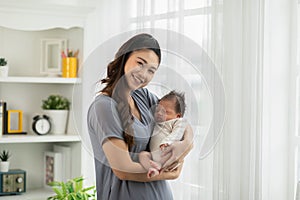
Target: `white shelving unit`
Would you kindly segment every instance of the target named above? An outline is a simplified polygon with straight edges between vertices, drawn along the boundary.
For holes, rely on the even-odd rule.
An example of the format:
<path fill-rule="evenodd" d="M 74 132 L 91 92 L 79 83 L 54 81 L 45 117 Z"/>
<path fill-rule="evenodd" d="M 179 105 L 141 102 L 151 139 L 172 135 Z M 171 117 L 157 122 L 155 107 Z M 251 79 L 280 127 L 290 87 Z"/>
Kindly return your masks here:
<path fill-rule="evenodd" d="M 81 86 L 83 81 L 80 77 L 76 78 L 46 77 L 40 74 L 40 38 L 64 38 L 68 39 L 68 45 L 70 49 L 79 49 L 79 67 L 82 61 L 84 45 L 84 30 L 86 21 L 88 16 L 95 8 L 96 1 L 92 0 L 83 0 L 62 2 L 47 0 L 43 1 L 27 0 L 23 2 L 4 0 L 0 0 L 0 42 L 1 46 L 0 53 L 0 57 L 6 57 L 10 65 L 9 77 L 5 78 L 0 78 L 0 99 L 6 101 L 9 109 L 19 109 L 23 111 L 23 131 L 27 131 L 27 135 L 3 135 L 0 139 L 0 150 L 7 149 L 11 152 L 12 156 L 10 160 L 11 164 L 11 168 L 26 170 L 26 193 L 20 195 L 4 196 L 0 196 L 0 199 L 15 200 L 23 199 L 26 200 L 43 200 L 54 193 L 48 188 L 46 190 L 43 185 L 44 177 L 44 165 L 43 160 L 44 152 L 53 150 L 53 145 L 56 144 L 66 145 L 71 147 L 71 176 L 74 177 L 84 175 L 89 169 L 82 168 L 85 157 L 84 149 L 80 135 L 82 131 L 82 107 Z M 34 134 L 31 129 L 32 117 L 42 112 L 41 105 L 41 101 L 46 98 L 51 94 L 61 94 L 71 100 L 71 107 L 66 135 L 50 135 L 41 136 Z"/>

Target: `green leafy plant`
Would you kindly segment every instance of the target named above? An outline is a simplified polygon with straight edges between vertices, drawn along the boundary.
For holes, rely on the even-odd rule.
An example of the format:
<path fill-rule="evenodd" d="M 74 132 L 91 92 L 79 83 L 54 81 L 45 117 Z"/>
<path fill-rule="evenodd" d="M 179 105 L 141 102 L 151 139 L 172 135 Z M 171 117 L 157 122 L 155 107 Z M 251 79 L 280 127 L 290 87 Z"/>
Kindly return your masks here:
<path fill-rule="evenodd" d="M 55 196 L 48 197 L 47 200 L 94 200 L 96 199 L 95 195 L 96 193 L 95 186 L 87 187 L 88 188 L 83 188 L 83 182 L 84 178 L 82 177 L 77 177 L 65 182 L 58 182 L 56 181 L 49 183 L 53 190 L 56 194 Z"/>
<path fill-rule="evenodd" d="M 42 109 L 49 110 L 69 110 L 71 102 L 70 104 L 70 101 L 68 99 L 60 95 L 50 95 L 46 100 L 42 100 Z"/>
<path fill-rule="evenodd" d="M 5 58 L 0 58 L 0 66 L 6 66 L 7 64 L 7 60 L 6 62 Z"/>
<path fill-rule="evenodd" d="M 4 151 L 0 152 L 0 160 L 4 162 L 7 162 L 8 160 L 11 156 L 9 153 L 9 151 L 3 150 Z"/>

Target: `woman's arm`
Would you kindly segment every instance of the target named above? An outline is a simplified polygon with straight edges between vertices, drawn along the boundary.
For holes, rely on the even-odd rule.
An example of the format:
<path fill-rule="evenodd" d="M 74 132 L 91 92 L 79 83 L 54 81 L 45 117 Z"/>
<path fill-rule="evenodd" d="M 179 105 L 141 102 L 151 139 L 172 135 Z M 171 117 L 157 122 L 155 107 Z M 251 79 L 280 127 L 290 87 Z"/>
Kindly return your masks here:
<path fill-rule="evenodd" d="M 154 177 L 150 179 L 147 176 L 146 171 L 140 163 L 133 162 L 129 154 L 127 144 L 123 140 L 116 138 L 109 138 L 104 143 L 102 147 L 114 174 L 121 180 L 129 180 L 133 181 L 146 182 L 158 180 L 174 179 L 178 177 L 182 168 L 179 168 L 171 172 L 164 172 L 159 175 Z"/>
<path fill-rule="evenodd" d="M 172 171 L 163 171 L 159 173 L 160 174 L 151 178 L 147 178 L 147 174 L 145 173 L 132 173 L 116 170 L 113 169 L 114 174 L 120 179 L 123 180 L 135 181 L 140 182 L 146 182 L 162 180 L 172 180 L 178 178 L 180 174 L 182 169 L 182 164 Z"/>
<path fill-rule="evenodd" d="M 117 138 L 108 138 L 106 142 L 104 142 L 103 147 L 104 152 L 112 169 L 126 172 L 139 173 L 145 173 L 146 171 L 140 163 L 132 161 L 132 160 L 127 149 L 128 149 L 128 147 L 126 143 L 122 140 Z"/>
<path fill-rule="evenodd" d="M 163 150 L 162 156 L 164 156 L 168 154 L 169 153 L 171 153 L 171 157 L 166 161 L 162 167 L 163 168 L 171 170 L 172 169 L 184 160 L 185 157 L 190 151 L 193 147 L 193 131 L 190 125 L 188 124 L 185 130 L 183 140 L 181 141 L 177 141 L 171 144 Z"/>

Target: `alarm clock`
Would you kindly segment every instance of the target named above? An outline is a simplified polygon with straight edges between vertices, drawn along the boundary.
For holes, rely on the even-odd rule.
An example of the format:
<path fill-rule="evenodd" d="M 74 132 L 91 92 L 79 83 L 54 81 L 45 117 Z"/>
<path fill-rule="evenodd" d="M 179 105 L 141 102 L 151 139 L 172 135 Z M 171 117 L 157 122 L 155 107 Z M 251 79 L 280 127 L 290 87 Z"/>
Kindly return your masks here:
<path fill-rule="evenodd" d="M 32 128 L 35 133 L 39 135 L 45 135 L 49 133 L 51 129 L 51 124 L 48 116 L 46 115 L 38 115 L 34 117 L 33 118 Z"/>

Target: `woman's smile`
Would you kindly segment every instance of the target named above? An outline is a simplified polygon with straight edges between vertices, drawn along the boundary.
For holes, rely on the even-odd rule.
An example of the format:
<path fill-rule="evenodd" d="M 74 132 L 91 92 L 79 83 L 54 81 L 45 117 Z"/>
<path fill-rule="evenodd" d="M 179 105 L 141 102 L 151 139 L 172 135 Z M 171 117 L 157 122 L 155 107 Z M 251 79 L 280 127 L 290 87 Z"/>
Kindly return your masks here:
<path fill-rule="evenodd" d="M 143 84 L 144 80 L 143 82 L 142 78 L 140 78 L 136 75 L 133 73 L 132 75 L 134 79 L 137 84 Z"/>

